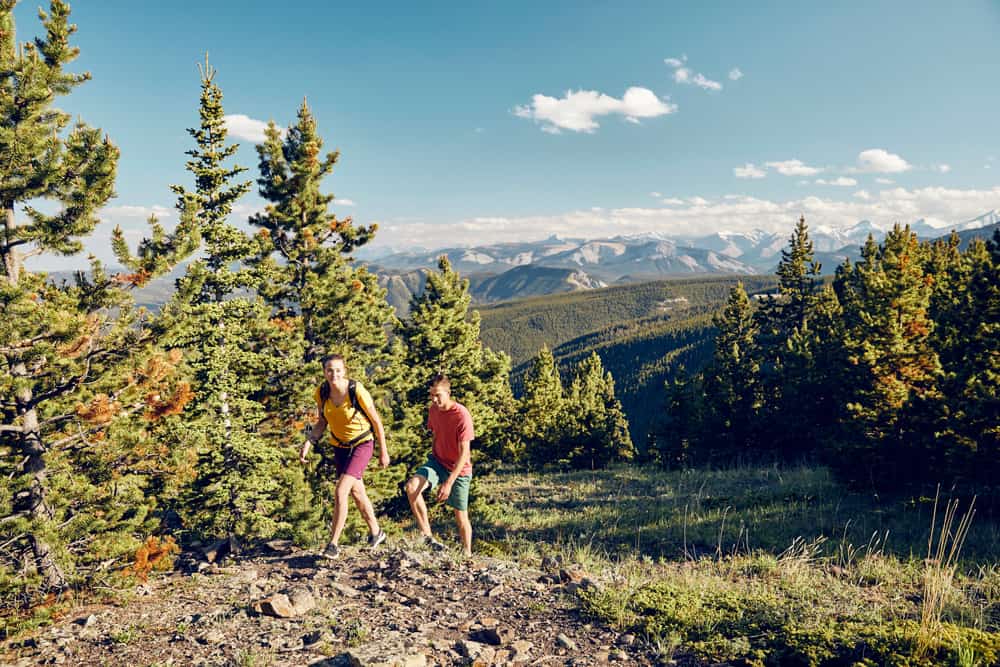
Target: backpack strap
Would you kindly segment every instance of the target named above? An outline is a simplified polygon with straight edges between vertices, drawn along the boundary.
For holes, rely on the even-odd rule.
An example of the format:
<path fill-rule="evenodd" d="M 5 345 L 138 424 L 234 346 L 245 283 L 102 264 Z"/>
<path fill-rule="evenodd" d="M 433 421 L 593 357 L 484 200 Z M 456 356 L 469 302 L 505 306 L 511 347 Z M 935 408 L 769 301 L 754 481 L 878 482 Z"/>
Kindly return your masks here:
<path fill-rule="evenodd" d="M 368 413 L 360 403 L 357 394 L 357 384 L 355 379 L 349 380 L 348 388 L 349 400 L 355 412 L 360 410 L 365 417 L 371 427 L 373 425 L 373 421 Z"/>
<path fill-rule="evenodd" d="M 356 414 L 359 409 L 369 423 L 369 427 L 361 434 L 348 442 L 341 441 L 331 429 L 329 429 L 331 437 L 335 440 L 340 447 L 353 449 L 359 444 L 371 438 L 374 434 L 371 427 L 372 420 L 363 407 L 357 397 L 357 391 L 356 380 L 350 379 L 348 386 L 348 392 L 350 403 Z"/>

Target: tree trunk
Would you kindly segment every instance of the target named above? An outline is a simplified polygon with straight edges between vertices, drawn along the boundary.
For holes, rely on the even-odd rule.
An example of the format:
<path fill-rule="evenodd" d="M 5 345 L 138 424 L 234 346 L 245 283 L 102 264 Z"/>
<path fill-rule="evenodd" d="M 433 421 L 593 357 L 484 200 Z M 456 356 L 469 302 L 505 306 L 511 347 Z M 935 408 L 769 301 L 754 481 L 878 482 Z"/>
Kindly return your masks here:
<path fill-rule="evenodd" d="M 4 213 L 4 235 L 2 240 L 3 254 L 3 265 L 7 284 L 12 285 L 16 284 L 19 279 L 21 271 L 21 261 L 16 249 L 10 245 L 15 240 L 14 233 L 16 226 L 14 214 L 14 201 L 7 201 L 3 203 Z"/>
<path fill-rule="evenodd" d="M 37 532 L 38 526 L 53 518 L 53 513 L 47 502 L 47 472 L 38 419 L 37 411 L 32 402 L 32 391 L 29 385 L 17 391 L 16 399 L 18 412 L 22 422 L 20 441 L 22 453 L 27 459 L 25 466 L 26 473 L 31 476 L 27 509 L 32 519 L 33 528 L 28 537 L 31 545 L 36 567 L 43 578 L 46 588 L 59 590 L 66 588 L 67 582 L 64 574 L 53 556 L 51 547 Z M 18 360 L 11 368 L 13 377 L 25 377 L 28 373 L 25 363 Z"/>

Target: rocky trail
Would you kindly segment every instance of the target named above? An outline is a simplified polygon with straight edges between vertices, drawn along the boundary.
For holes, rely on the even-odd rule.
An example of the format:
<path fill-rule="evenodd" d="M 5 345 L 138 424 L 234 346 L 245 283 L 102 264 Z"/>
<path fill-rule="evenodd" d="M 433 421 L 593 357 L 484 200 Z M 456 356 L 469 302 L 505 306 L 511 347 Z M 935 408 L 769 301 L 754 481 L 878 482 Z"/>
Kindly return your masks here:
<path fill-rule="evenodd" d="M 182 558 L 174 571 L 143 584 L 121 605 L 79 606 L 56 624 L 0 645 L 0 663 L 7 665 L 65 664 L 143 667 L 151 665 L 325 666 L 524 665 L 653 665 L 653 652 L 641 641 L 585 619 L 579 612 L 579 591 L 602 584 L 579 567 L 547 559 L 541 570 L 482 556 L 463 562 L 449 552 L 435 553 L 404 541 L 391 541 L 376 551 L 346 546 L 337 561 L 325 561 L 282 540 L 273 543 L 236 561 L 217 563 Z"/>

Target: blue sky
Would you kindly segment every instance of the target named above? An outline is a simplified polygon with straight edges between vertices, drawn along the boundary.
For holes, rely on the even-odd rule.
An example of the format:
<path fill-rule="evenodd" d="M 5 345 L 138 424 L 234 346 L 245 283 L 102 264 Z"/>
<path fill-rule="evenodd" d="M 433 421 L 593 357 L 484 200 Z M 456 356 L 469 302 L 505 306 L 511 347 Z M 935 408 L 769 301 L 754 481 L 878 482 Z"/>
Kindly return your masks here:
<path fill-rule="evenodd" d="M 183 166 L 190 140 L 184 129 L 197 122 L 198 63 L 208 51 L 230 115 L 288 124 L 306 96 L 329 148 L 341 149 L 341 162 L 325 186 L 342 201 L 334 210 L 364 223 L 380 222 L 377 244 L 399 249 L 538 238 L 552 234 L 597 238 L 649 231 L 693 235 L 720 230 L 789 229 L 801 213 L 814 226 L 842 227 L 866 218 L 883 225 L 924 218 L 943 227 L 1000 207 L 1000 48 L 1000 2 L 968 2 L 714 3 L 615 2 L 374 3 L 270 2 L 78 0 L 72 4 L 81 54 L 76 69 L 90 71 L 95 79 L 61 101 L 61 107 L 104 129 L 122 149 L 117 192 L 88 248 L 106 259 L 110 228 L 120 223 L 135 241 L 141 236 L 146 212 L 158 210 L 167 224 L 174 220 L 169 183 L 192 183 Z M 38 33 L 37 2 L 25 0 L 15 10 L 20 40 Z M 242 135 L 239 162 L 256 172 L 251 126 L 234 121 L 233 135 Z M 262 204 L 252 195 L 238 209 L 242 217 Z M 41 257 L 33 266 L 54 269 L 52 261 Z"/>

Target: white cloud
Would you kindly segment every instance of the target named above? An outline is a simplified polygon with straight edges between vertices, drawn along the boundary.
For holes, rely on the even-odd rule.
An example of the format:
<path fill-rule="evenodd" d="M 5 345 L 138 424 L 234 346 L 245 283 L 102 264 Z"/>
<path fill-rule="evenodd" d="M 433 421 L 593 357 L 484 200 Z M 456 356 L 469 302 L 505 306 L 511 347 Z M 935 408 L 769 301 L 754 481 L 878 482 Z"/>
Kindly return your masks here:
<path fill-rule="evenodd" d="M 728 78 L 733 81 L 736 81 L 743 78 L 744 74 L 739 67 L 735 67 L 730 70 L 728 74 Z"/>
<path fill-rule="evenodd" d="M 907 171 L 913 168 L 907 161 L 898 155 L 890 153 L 883 149 L 869 149 L 859 153 L 857 160 L 858 165 L 857 171 L 868 173 L 899 173 Z"/>
<path fill-rule="evenodd" d="M 664 198 L 660 201 L 665 205 L 675 206 L 682 205 L 686 202 L 682 199 L 674 197 Z"/>
<path fill-rule="evenodd" d="M 890 185 L 895 183 L 895 181 L 891 179 L 882 177 L 875 178 L 875 183 L 886 185 Z"/>
<path fill-rule="evenodd" d="M 263 121 L 251 118 L 243 114 L 232 114 L 224 116 L 224 121 L 227 131 L 234 137 L 259 144 L 265 142 L 265 133 L 268 123 Z M 286 129 L 280 131 L 282 137 L 286 134 Z"/>
<path fill-rule="evenodd" d="M 350 199 L 344 198 L 335 198 L 333 202 L 332 201 L 333 205 L 347 206 L 350 207 L 356 206 L 356 202 Z"/>
<path fill-rule="evenodd" d="M 133 218 L 148 219 L 152 214 L 161 219 L 172 216 L 175 210 L 159 205 L 146 206 L 136 205 L 120 205 L 102 208 L 100 215 L 110 218 Z"/>
<path fill-rule="evenodd" d="M 814 183 L 821 185 L 826 185 L 844 187 L 852 187 L 857 185 L 856 179 L 847 177 L 840 177 L 831 180 L 817 179 Z"/>
<path fill-rule="evenodd" d="M 865 219 L 885 228 L 897 222 L 908 222 L 923 218 L 930 224 L 946 230 L 955 223 L 973 218 L 991 209 L 1000 208 L 1000 186 L 981 190 L 964 190 L 934 187 L 916 189 L 892 188 L 865 197 L 849 196 L 844 199 L 826 198 L 810 195 L 788 200 L 767 200 L 747 196 L 710 202 L 698 197 L 667 207 L 643 207 L 608 209 L 600 211 L 578 210 L 550 216 L 494 217 L 472 217 L 449 223 L 429 223 L 421 221 L 384 221 L 377 242 L 399 247 L 404 245 L 441 247 L 541 239 L 553 234 L 581 238 L 605 238 L 621 234 L 656 232 L 664 234 L 698 236 L 717 230 L 750 231 L 756 229 L 787 234 L 801 214 L 812 227 L 822 225 L 834 228 L 845 228 Z"/>
<path fill-rule="evenodd" d="M 854 197 L 867 201 L 871 200 L 871 194 L 866 190 L 860 190 L 853 193 Z"/>
<path fill-rule="evenodd" d="M 938 164 L 933 166 L 934 170 L 942 174 L 945 174 L 950 172 L 952 168 L 949 164 Z"/>
<path fill-rule="evenodd" d="M 649 193 L 650 196 L 654 198 L 659 198 L 663 197 L 662 193 L 654 191 Z"/>
<path fill-rule="evenodd" d="M 674 69 L 673 76 L 673 80 L 678 83 L 697 86 L 705 90 L 716 91 L 720 91 L 723 87 L 721 83 L 707 78 L 703 74 L 694 72 L 686 66 L 687 58 L 685 54 L 681 59 L 671 57 L 664 59 L 664 63 Z"/>
<path fill-rule="evenodd" d="M 560 99 L 540 94 L 535 94 L 530 105 L 519 105 L 513 109 L 514 115 L 541 123 L 543 131 L 556 134 L 563 130 L 592 133 L 599 127 L 596 117 L 614 114 L 622 115 L 628 121 L 638 123 L 639 119 L 668 115 L 677 111 L 678 106 L 656 96 L 651 90 L 640 87 L 630 87 L 620 99 L 595 91 L 567 91 L 565 97 Z"/>
<path fill-rule="evenodd" d="M 752 163 L 747 163 L 741 167 L 734 167 L 733 172 L 736 178 L 747 179 L 760 179 L 766 177 L 766 171 L 758 167 Z"/>
<path fill-rule="evenodd" d="M 265 211 L 265 203 L 257 199 L 257 203 L 238 203 L 233 206 L 232 210 L 232 214 L 238 218 L 247 218 Z"/>
<path fill-rule="evenodd" d="M 696 73 L 692 82 L 697 86 L 706 90 L 719 91 L 722 89 L 722 84 L 716 81 L 708 79 L 700 73 Z"/>
<path fill-rule="evenodd" d="M 805 164 L 801 161 L 797 159 L 792 160 L 765 162 L 766 166 L 778 171 L 781 175 L 790 176 L 811 176 L 821 172 L 821 168 L 812 167 Z"/>

